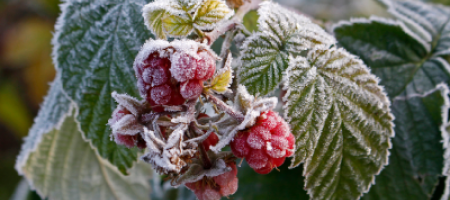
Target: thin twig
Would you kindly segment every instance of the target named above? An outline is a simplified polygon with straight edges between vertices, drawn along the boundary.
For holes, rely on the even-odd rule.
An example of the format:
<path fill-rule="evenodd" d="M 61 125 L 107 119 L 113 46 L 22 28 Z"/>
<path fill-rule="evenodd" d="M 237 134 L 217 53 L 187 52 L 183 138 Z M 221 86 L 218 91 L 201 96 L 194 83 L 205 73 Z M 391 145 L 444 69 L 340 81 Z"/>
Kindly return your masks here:
<path fill-rule="evenodd" d="M 218 26 L 213 31 L 205 33 L 205 36 L 208 40 L 208 45 L 209 45 L 213 44 L 215 40 L 226 32 L 235 28 L 239 25 L 238 24 L 242 23 L 244 16 L 251 10 L 256 9 L 258 8 L 260 3 L 261 3 L 261 0 L 250 0 L 252 1 L 248 1 L 242 5 L 231 19 L 226 21 Z"/>
<path fill-rule="evenodd" d="M 243 122 L 245 117 L 244 114 L 236 110 L 215 96 L 211 94 L 206 94 L 207 99 L 209 100 L 218 107 L 218 108 L 226 113 L 232 117 L 237 121 L 240 123 Z"/>

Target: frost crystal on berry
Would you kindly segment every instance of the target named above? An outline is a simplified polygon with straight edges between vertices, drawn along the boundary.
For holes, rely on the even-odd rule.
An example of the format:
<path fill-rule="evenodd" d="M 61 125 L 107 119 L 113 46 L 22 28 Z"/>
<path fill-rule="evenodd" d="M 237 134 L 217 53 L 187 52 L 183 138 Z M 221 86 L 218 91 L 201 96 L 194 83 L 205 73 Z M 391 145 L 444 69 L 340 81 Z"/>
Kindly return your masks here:
<path fill-rule="evenodd" d="M 208 46 L 196 42 L 191 40 L 177 40 L 170 42 L 162 40 L 149 40 L 143 46 L 136 58 L 134 64 L 134 69 L 138 80 L 137 84 L 140 94 L 153 106 L 160 106 L 165 105 L 170 106 L 183 104 L 185 100 L 197 98 L 201 93 L 203 89 L 203 81 L 212 77 L 216 68 L 216 62 L 217 56 L 210 50 Z M 163 112 L 163 108 L 154 107 L 154 111 L 159 112 Z"/>
<path fill-rule="evenodd" d="M 269 110 L 269 111 L 262 113 L 252 127 L 246 130 L 239 131 L 232 142 L 230 144 L 232 151 L 237 157 L 246 158 L 249 165 L 251 167 L 258 173 L 265 174 L 269 173 L 274 168 L 279 166 L 284 163 L 285 157 L 292 156 L 294 149 L 294 136 L 290 132 L 288 124 L 275 112 Z"/>

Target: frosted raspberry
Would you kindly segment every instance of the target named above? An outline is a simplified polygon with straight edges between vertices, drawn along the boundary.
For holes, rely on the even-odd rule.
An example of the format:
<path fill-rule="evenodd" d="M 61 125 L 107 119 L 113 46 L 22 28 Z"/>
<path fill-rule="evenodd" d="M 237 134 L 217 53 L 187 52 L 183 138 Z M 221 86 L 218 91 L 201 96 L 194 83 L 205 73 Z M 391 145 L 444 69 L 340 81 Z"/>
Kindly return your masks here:
<path fill-rule="evenodd" d="M 171 74 L 170 70 L 171 62 L 169 58 L 164 57 L 160 57 L 159 53 L 155 52 L 155 53 L 150 54 L 145 58 L 140 58 L 144 60 L 136 60 L 134 67 L 137 79 L 138 79 L 137 84 L 140 94 L 147 99 L 147 101 L 153 106 L 157 106 L 152 109 L 156 112 L 160 112 L 164 111 L 164 107 L 157 105 L 180 105 L 184 103 L 185 99 L 180 95 L 179 86 L 176 82 L 171 81 Z"/>
<path fill-rule="evenodd" d="M 117 144 L 127 146 L 125 147 L 131 148 L 135 146 L 137 146 L 142 149 L 146 148 L 146 144 L 140 133 L 130 134 L 125 134 L 121 132 L 117 132 L 113 131 L 114 139 Z M 113 113 L 112 117 L 108 122 L 111 126 L 120 121 L 118 120 L 120 120 L 127 115 L 132 115 L 130 111 L 125 108 L 121 106 L 119 106 Z"/>
<path fill-rule="evenodd" d="M 211 54 L 206 51 L 202 51 L 198 53 L 198 55 L 200 58 L 198 61 L 196 74 L 196 78 L 200 80 L 206 80 L 212 77 L 214 74 L 216 67 L 215 59 L 214 58 Z"/>
<path fill-rule="evenodd" d="M 150 96 L 152 101 L 156 103 L 154 104 L 164 105 L 168 104 L 171 98 L 171 96 L 172 90 L 170 86 L 165 84 L 166 85 L 157 86 L 151 89 L 151 94 Z"/>
<path fill-rule="evenodd" d="M 176 80 L 180 82 L 184 82 L 195 78 L 197 69 L 197 60 L 186 52 L 175 52 L 171 57 L 171 61 L 172 61 L 170 70 L 172 74 L 172 75 Z"/>
<path fill-rule="evenodd" d="M 230 144 L 233 154 L 237 157 L 246 159 L 248 164 L 258 173 L 265 174 L 269 173 L 273 168 L 281 166 L 285 160 L 286 157 L 292 156 L 295 148 L 295 139 L 289 128 L 288 124 L 275 112 L 271 111 L 268 111 L 261 114 L 257 119 L 254 126 L 246 130 L 238 132 L 233 140 Z"/>
<path fill-rule="evenodd" d="M 248 146 L 254 149 L 260 149 L 266 144 L 264 144 L 265 142 L 258 134 L 254 132 L 250 132 L 248 138 L 247 137 L 247 142 Z"/>
<path fill-rule="evenodd" d="M 246 156 L 249 152 L 251 150 L 247 143 L 248 134 L 242 133 L 238 133 L 235 137 L 233 141 L 230 143 L 231 149 L 233 153 L 236 157 L 242 158 Z"/>
<path fill-rule="evenodd" d="M 263 167 L 268 163 L 269 159 L 269 157 L 263 150 L 259 149 L 252 149 L 250 153 L 245 157 L 249 166 L 255 169 L 259 169 Z"/>
<path fill-rule="evenodd" d="M 237 190 L 238 186 L 237 169 L 235 164 L 236 163 L 232 162 L 227 164 L 227 166 L 233 169 L 230 171 L 215 177 L 205 177 L 197 182 L 189 183 L 185 183 L 186 187 L 193 191 L 199 200 L 218 200 L 224 196 L 228 196 L 234 194 Z"/>
<path fill-rule="evenodd" d="M 165 111 L 163 105 L 180 105 L 184 103 L 186 99 L 195 99 L 200 95 L 203 90 L 203 81 L 211 78 L 214 74 L 216 67 L 216 60 L 217 56 L 205 45 L 189 40 L 176 40 L 172 42 L 161 40 L 150 40 L 145 44 L 135 60 L 134 67 L 137 79 L 137 84 L 140 94 L 151 104 L 154 111 L 159 112 Z"/>
<path fill-rule="evenodd" d="M 203 89 L 203 82 L 199 80 L 197 80 L 193 79 L 195 80 L 190 80 L 181 84 L 180 92 L 183 98 L 186 99 L 196 99 L 202 93 Z"/>

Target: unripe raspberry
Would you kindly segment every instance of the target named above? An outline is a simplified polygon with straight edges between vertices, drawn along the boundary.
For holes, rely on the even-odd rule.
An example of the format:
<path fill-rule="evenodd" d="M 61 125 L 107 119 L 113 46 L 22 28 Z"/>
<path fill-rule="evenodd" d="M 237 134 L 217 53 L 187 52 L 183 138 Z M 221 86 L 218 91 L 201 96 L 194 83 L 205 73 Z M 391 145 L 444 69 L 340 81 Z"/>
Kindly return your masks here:
<path fill-rule="evenodd" d="M 233 169 L 230 171 L 215 177 L 205 177 L 197 182 L 189 183 L 185 184 L 188 188 L 194 192 L 199 200 L 218 200 L 224 196 L 228 196 L 234 194 L 237 190 L 238 186 L 237 169 L 235 164 L 236 163 L 232 162 L 227 164 L 227 166 Z"/>
<path fill-rule="evenodd" d="M 120 132 L 114 131 L 113 130 L 114 139 L 117 144 L 123 145 L 129 148 L 135 147 L 136 146 L 142 149 L 146 148 L 146 144 L 140 133 L 126 134 Z M 119 106 L 114 112 L 111 119 L 109 120 L 109 124 L 112 125 L 119 122 L 121 119 L 128 115 L 132 115 L 130 111 L 129 111 L 125 108 L 121 106 Z"/>
<path fill-rule="evenodd" d="M 268 111 L 261 114 L 257 119 L 254 126 L 246 130 L 238 132 L 234 139 L 230 144 L 233 154 L 237 157 L 246 159 L 248 164 L 258 173 L 265 174 L 269 173 L 273 168 L 281 166 L 285 160 L 286 157 L 292 156 L 294 149 L 295 139 L 289 128 L 288 124 L 275 112 L 271 111 Z"/>

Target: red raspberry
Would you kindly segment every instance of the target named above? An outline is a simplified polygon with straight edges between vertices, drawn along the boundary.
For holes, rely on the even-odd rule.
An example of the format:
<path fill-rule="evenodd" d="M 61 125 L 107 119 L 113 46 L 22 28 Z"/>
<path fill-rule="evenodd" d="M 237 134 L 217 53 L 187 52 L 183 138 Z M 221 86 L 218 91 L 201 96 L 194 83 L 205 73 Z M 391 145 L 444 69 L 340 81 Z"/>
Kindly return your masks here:
<path fill-rule="evenodd" d="M 150 54 L 143 62 L 136 62 L 135 67 L 135 72 L 138 80 L 138 84 L 139 91 L 142 96 L 146 97 L 147 101 L 153 106 L 158 105 L 180 105 L 184 103 L 185 99 L 182 98 L 179 91 L 179 84 L 171 82 L 171 74 L 170 70 L 171 62 L 168 58 L 164 58 L 160 57 L 158 52 Z M 162 107 L 155 107 L 153 111 L 160 112 L 165 111 Z"/>
<path fill-rule="evenodd" d="M 275 112 L 271 111 L 264 112 L 258 118 L 254 126 L 246 130 L 238 132 L 234 139 L 230 144 L 233 154 L 237 157 L 246 159 L 248 164 L 258 173 L 265 174 L 269 173 L 273 168 L 281 166 L 284 162 L 286 157 L 292 156 L 295 146 L 294 148 L 295 139 L 289 128 L 288 124 Z"/>
<path fill-rule="evenodd" d="M 187 187 L 194 192 L 199 200 L 219 200 L 223 196 L 228 196 L 234 194 L 237 190 L 238 186 L 237 169 L 235 164 L 236 163 L 232 162 L 227 164 L 227 166 L 232 168 L 232 170 L 218 176 L 210 178 L 211 177 L 206 177 L 196 182 L 190 183 L 186 183 L 186 187 Z"/>
<path fill-rule="evenodd" d="M 186 99 L 195 99 L 199 97 L 203 90 L 203 81 L 198 80 L 196 79 L 192 79 L 181 84 L 181 88 L 180 89 L 182 97 Z"/>
<path fill-rule="evenodd" d="M 146 144 L 144 139 L 143 138 L 139 133 L 132 135 L 115 132 L 113 132 L 115 141 L 118 144 L 123 145 L 129 148 L 136 146 L 141 149 L 142 149 L 146 148 Z M 131 112 L 127 110 L 127 109 L 123 107 L 119 107 L 119 109 L 116 109 L 112 116 L 112 120 L 108 123 L 112 124 L 116 123 L 125 116 L 127 115 L 131 115 Z"/>
<path fill-rule="evenodd" d="M 144 44 L 143 48 L 137 57 L 134 66 L 135 72 L 138 80 L 137 84 L 140 94 L 152 105 L 155 112 L 160 112 L 165 111 L 161 105 L 180 105 L 184 103 L 186 99 L 197 99 L 203 90 L 203 81 L 211 78 L 214 74 L 216 67 L 216 56 L 208 47 L 196 42 L 187 40 L 176 40 L 170 43 L 162 40 L 152 40 Z"/>

